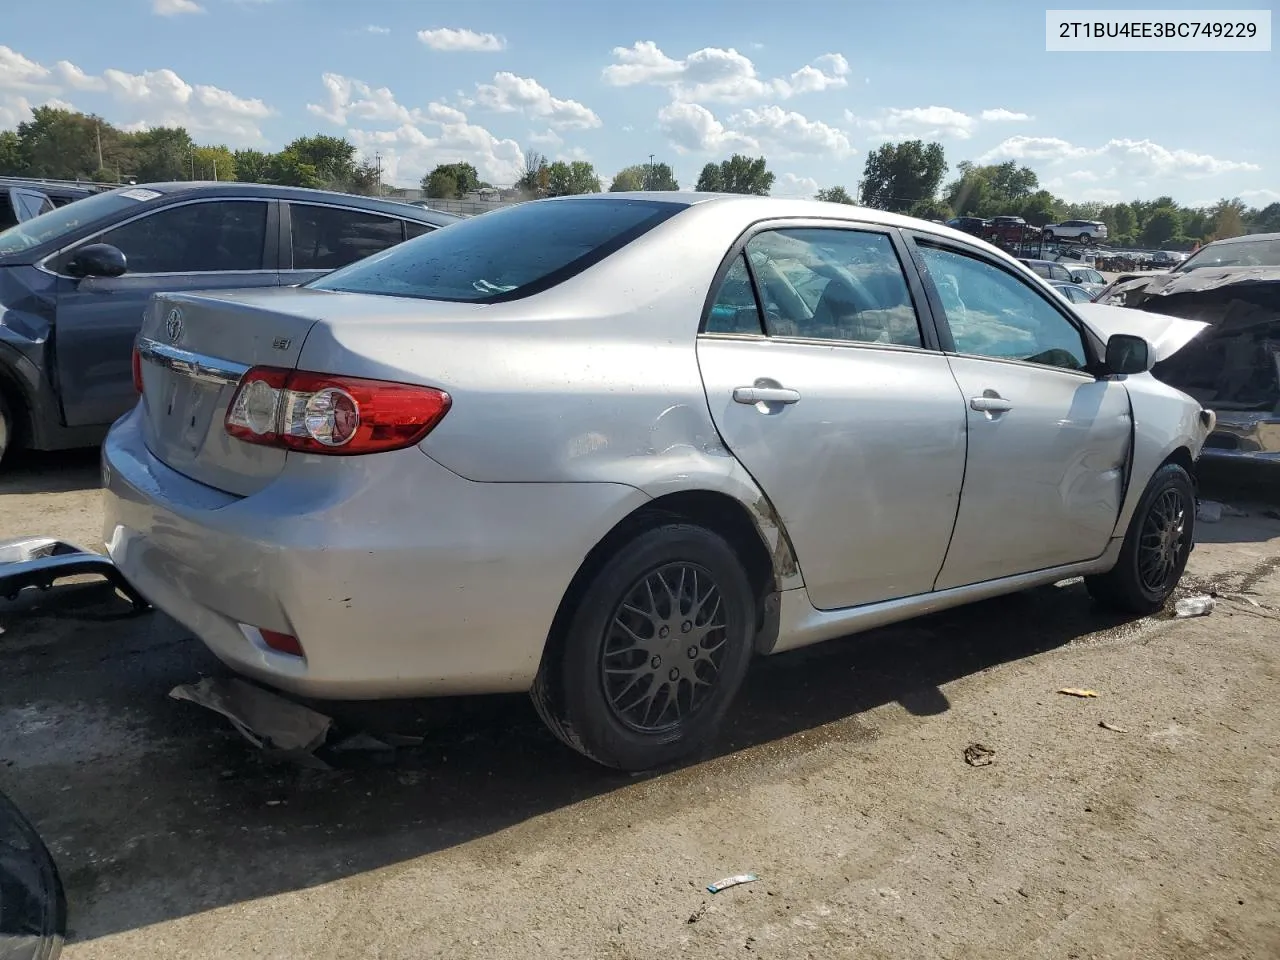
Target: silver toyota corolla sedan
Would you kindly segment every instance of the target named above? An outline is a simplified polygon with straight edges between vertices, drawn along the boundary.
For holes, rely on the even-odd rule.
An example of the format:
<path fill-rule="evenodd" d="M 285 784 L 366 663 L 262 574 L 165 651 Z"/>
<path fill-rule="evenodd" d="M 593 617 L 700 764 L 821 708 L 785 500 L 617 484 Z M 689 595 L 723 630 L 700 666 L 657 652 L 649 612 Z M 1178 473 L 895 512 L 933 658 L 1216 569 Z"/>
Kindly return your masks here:
<path fill-rule="evenodd" d="M 1137 614 L 1161 608 L 1180 577 L 1193 542 L 1194 496 L 1190 474 L 1213 415 L 1146 372 L 1205 325 L 1117 308 L 1071 304 L 997 248 L 945 226 L 850 206 L 768 198 L 654 193 L 562 198 L 511 206 L 420 237 L 299 288 L 154 297 L 138 342 L 134 367 L 141 403 L 114 426 L 104 448 L 107 549 L 127 579 L 237 671 L 297 694 L 347 699 L 528 690 L 552 730 L 573 748 L 611 767 L 646 769 L 687 755 L 712 739 L 755 654 L 774 654 L 952 606 L 1083 574 L 1096 600 Z"/>

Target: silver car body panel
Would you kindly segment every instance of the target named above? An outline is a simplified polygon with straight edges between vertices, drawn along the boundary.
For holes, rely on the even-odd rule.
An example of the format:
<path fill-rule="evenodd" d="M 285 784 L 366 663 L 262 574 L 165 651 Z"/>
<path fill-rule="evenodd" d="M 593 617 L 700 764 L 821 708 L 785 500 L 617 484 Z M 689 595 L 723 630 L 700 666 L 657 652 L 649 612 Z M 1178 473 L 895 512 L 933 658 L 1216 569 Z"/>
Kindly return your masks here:
<path fill-rule="evenodd" d="M 978 410 L 968 401 L 968 452 L 963 492 L 947 559 L 934 588 L 940 590 L 1093 559 L 1105 552 L 1121 505 L 1132 433 L 1128 395 L 1122 382 L 1037 365 L 970 357 L 953 357 L 950 364 L 966 398 L 1000 397 L 1011 406 L 1006 412 L 994 413 Z"/>
<path fill-rule="evenodd" d="M 723 438 L 773 502 L 793 543 L 810 598 L 819 608 L 834 609 L 931 591 L 951 537 L 965 464 L 965 412 L 944 355 L 923 350 L 756 339 L 748 340 L 700 336 L 697 351 L 713 418 Z M 736 402 L 733 391 L 758 384 L 798 389 L 801 399 L 783 409 L 776 404 Z"/>
<path fill-rule="evenodd" d="M 204 641 L 217 656 L 238 671 L 303 695 L 359 698 L 527 690 L 536 672 L 549 626 L 585 554 L 620 520 L 650 499 L 632 486 L 601 483 L 476 483 L 454 475 L 414 448 L 359 459 L 291 455 L 277 481 L 254 496 L 238 497 L 191 480 L 160 462 L 145 446 L 141 407 L 116 423 L 105 451 L 105 538 L 110 556 L 142 594 Z M 240 625 L 303 637 L 307 659 L 277 653 Z"/>
<path fill-rule="evenodd" d="M 1108 569 L 1150 472 L 1181 447 L 1196 457 L 1204 434 L 1198 403 L 1145 375 L 1100 380 L 1050 368 L 880 345 L 698 335 L 703 307 L 726 254 L 753 224 L 804 219 L 851 227 L 866 222 L 939 236 L 1025 271 L 1009 255 L 965 233 L 895 215 L 810 201 L 641 194 L 634 199 L 680 200 L 690 207 L 575 277 L 525 299 L 482 305 L 296 289 L 156 297 L 141 336 L 161 346 L 144 361 L 145 399 L 114 427 L 103 451 L 108 551 L 131 582 L 236 668 L 277 686 L 316 696 L 373 697 L 528 689 L 561 599 L 593 548 L 629 514 L 663 496 L 694 491 L 724 495 L 748 511 L 772 560 L 775 624 L 757 643 L 767 653 L 1074 574 Z M 235 441 L 221 427 L 233 387 L 216 377 L 186 377 L 177 350 L 203 357 L 195 372 L 262 364 L 435 386 L 451 393 L 451 411 L 417 448 L 347 459 L 285 452 Z M 772 379 L 804 397 L 777 416 L 770 405 L 733 400 L 734 390 Z M 992 384 L 1018 398 L 1011 414 L 989 420 L 969 400 Z M 254 627 L 297 635 L 306 651 L 304 660 L 267 649 Z M 1048 543 L 1016 554 L 1004 516 L 1014 516 Z M 169 314 L 182 314 L 182 333 L 171 338 Z"/>

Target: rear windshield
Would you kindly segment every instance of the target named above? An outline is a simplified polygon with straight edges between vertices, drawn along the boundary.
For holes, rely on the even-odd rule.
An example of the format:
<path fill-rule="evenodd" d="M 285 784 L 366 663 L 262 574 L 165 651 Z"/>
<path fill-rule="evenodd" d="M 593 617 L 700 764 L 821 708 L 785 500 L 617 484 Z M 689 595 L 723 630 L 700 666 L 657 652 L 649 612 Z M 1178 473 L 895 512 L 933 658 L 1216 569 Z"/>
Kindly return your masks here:
<path fill-rule="evenodd" d="M 682 204 L 645 200 L 603 199 L 570 199 L 517 204 L 452 224 L 340 269 L 308 284 L 313 289 L 449 301 L 496 302 L 517 299 L 551 288 L 603 259 L 685 208 Z"/>
<path fill-rule="evenodd" d="M 113 215 L 121 210 L 141 211 L 148 200 L 159 198 L 161 193 L 140 188 L 132 188 L 101 193 L 72 202 L 0 232 L 0 256 L 16 254 L 71 234 L 83 226 Z"/>

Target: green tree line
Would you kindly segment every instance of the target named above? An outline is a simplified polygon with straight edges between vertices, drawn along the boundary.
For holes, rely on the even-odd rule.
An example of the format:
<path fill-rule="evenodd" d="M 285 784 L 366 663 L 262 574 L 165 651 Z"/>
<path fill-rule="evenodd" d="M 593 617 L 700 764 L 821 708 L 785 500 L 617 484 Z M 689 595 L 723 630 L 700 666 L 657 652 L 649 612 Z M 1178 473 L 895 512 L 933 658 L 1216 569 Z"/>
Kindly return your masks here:
<path fill-rule="evenodd" d="M 17 130 L 0 131 L 0 175 L 105 182 L 154 182 L 178 180 L 239 180 L 374 194 L 378 186 L 378 172 L 370 162 L 358 160 L 355 146 L 342 138 L 323 135 L 298 138 L 276 153 L 250 149 L 232 150 L 224 145 L 198 144 L 183 127 L 158 127 L 142 131 L 123 131 L 98 116 L 50 107 L 36 107 L 31 119 L 18 125 Z"/>
<path fill-rule="evenodd" d="M 1013 161 L 984 165 L 965 160 L 957 164 L 953 179 L 944 183 L 947 167 L 942 145 L 916 140 L 885 144 L 868 154 L 856 201 L 842 185 L 823 189 L 816 199 L 861 204 L 926 219 L 947 220 L 956 216 L 990 217 L 1002 215 L 1021 216 L 1034 227 L 1075 218 L 1105 222 L 1111 245 L 1180 248 L 1255 231 L 1280 231 L 1280 202 L 1252 209 L 1237 198 L 1224 198 L 1204 208 L 1182 205 L 1169 196 L 1123 202 L 1068 202 L 1042 187 L 1034 170 Z"/>

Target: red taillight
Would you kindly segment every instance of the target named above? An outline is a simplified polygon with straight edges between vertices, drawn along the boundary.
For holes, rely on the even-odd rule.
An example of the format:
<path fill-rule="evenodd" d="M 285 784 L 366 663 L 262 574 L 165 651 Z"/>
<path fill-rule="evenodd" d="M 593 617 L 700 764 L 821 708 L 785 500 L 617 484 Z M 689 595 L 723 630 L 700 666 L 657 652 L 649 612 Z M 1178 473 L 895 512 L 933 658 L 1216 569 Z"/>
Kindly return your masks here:
<path fill-rule="evenodd" d="M 247 442 L 321 454 L 350 455 L 388 451 L 411 446 L 421 441 L 448 412 L 452 400 L 447 392 L 423 386 L 255 366 L 243 376 L 229 405 L 224 427 L 230 435 Z"/>
<path fill-rule="evenodd" d="M 132 373 L 133 385 L 136 393 L 143 394 L 142 365 L 141 354 L 136 342 L 133 347 L 132 356 Z"/>

